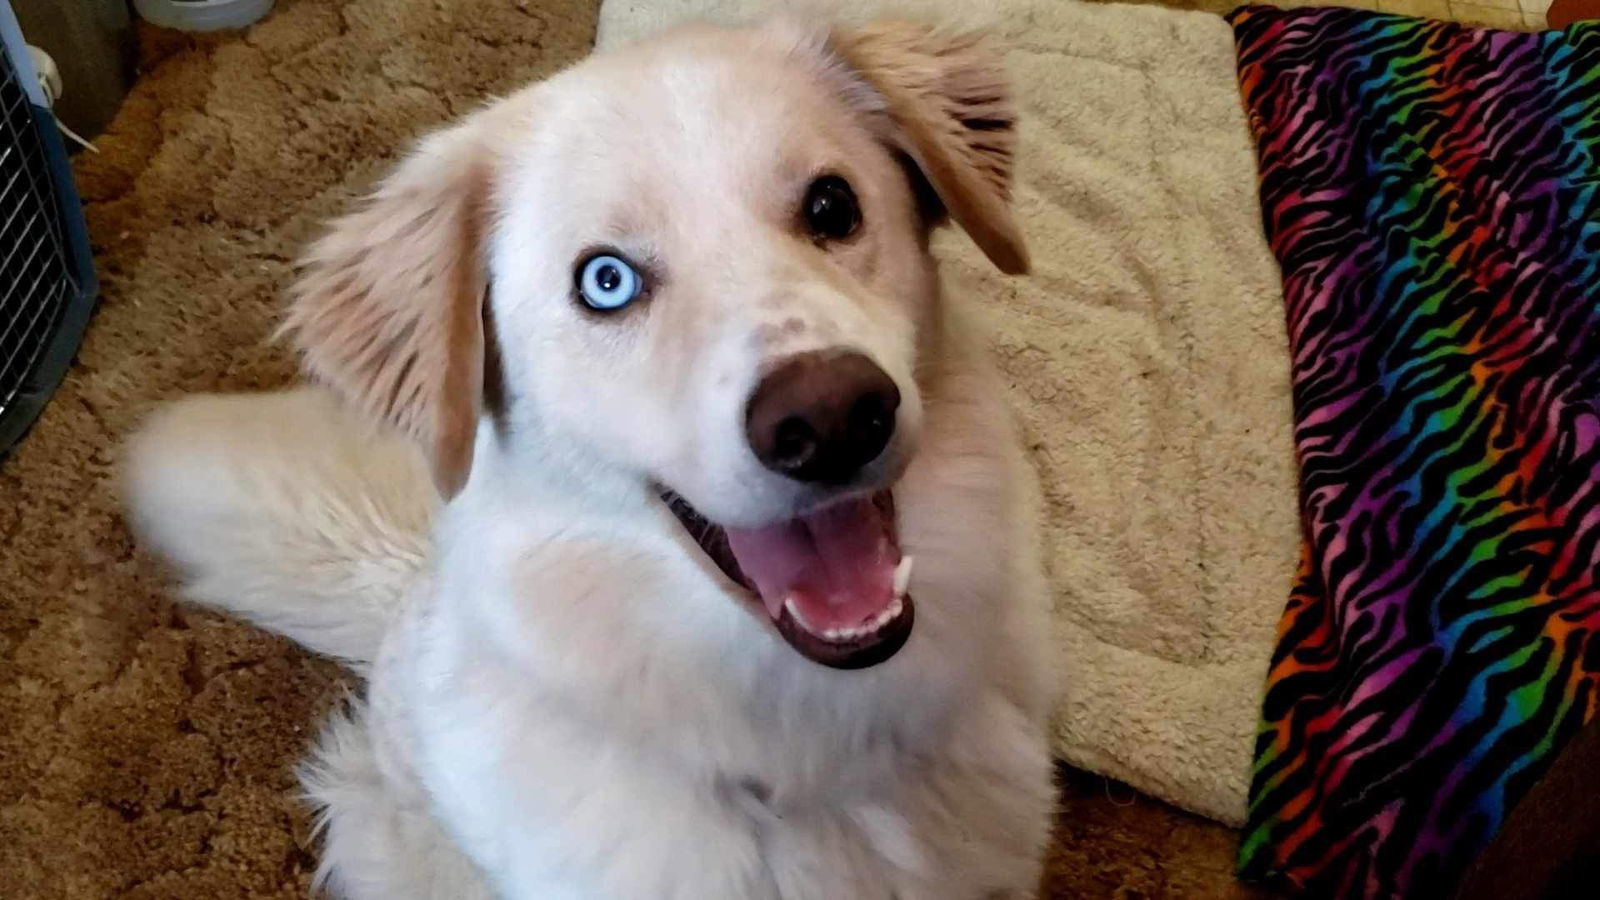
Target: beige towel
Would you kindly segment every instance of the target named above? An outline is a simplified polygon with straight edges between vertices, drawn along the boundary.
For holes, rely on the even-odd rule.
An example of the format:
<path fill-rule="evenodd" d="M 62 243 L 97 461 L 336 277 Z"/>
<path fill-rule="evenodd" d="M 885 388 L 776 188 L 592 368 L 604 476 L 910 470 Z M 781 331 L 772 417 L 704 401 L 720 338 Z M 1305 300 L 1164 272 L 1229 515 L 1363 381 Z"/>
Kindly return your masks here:
<path fill-rule="evenodd" d="M 1233 825 L 1242 821 L 1259 699 L 1276 624 L 1295 571 L 1298 533 L 1286 352 L 1278 271 L 1262 237 L 1253 154 L 1236 87 L 1231 30 L 1216 16 L 1145 7 L 1085 5 L 1065 0 L 1004 0 L 985 19 L 1013 47 L 1008 61 L 1025 108 L 1018 201 L 1036 266 L 1030 279 L 1005 279 L 992 273 L 964 237 L 949 233 L 940 240 L 950 288 L 980 297 L 1046 492 L 1045 540 L 1066 681 L 1057 724 L 1058 752 L 1068 761 Z M 768 6 L 760 0 L 607 0 L 602 7 L 599 43 L 607 47 L 685 17 L 744 18 Z M 925 0 L 912 11 L 972 19 L 962 0 Z"/>

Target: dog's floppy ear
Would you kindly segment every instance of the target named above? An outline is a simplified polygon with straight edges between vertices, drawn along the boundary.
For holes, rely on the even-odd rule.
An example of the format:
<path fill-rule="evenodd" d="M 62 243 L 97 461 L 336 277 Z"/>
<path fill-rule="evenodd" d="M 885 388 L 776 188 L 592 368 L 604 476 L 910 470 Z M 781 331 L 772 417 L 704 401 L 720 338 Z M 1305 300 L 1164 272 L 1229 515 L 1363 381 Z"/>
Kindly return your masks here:
<path fill-rule="evenodd" d="M 427 453 L 438 489 L 448 498 L 464 487 L 471 469 L 473 445 L 482 403 L 484 359 L 483 306 L 487 286 L 484 235 L 487 225 L 487 157 L 470 122 L 425 139 L 356 211 L 336 221 L 305 257 L 284 329 L 302 354 L 304 367 L 314 379 L 324 382 L 363 412 L 415 439 Z"/>
<path fill-rule="evenodd" d="M 911 22 L 888 21 L 834 32 L 831 42 L 838 55 L 883 98 L 893 132 L 889 138 L 917 166 L 949 213 L 1000 270 L 1013 275 L 1027 272 L 1029 264 L 1026 248 L 1010 208 L 1017 117 L 1000 53 L 977 34 L 948 32 Z"/>

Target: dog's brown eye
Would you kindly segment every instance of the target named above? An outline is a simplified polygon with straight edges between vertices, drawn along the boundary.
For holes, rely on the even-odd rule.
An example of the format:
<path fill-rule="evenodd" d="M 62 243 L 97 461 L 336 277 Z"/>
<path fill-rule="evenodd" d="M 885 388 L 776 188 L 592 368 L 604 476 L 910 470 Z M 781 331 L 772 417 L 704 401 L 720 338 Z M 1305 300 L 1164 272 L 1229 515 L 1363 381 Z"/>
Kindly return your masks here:
<path fill-rule="evenodd" d="M 837 175 L 827 175 L 813 181 L 807 191 L 802 209 L 806 225 L 813 236 L 820 239 L 835 240 L 846 238 L 855 232 L 861 221 L 861 214 L 855 195 L 847 181 Z"/>

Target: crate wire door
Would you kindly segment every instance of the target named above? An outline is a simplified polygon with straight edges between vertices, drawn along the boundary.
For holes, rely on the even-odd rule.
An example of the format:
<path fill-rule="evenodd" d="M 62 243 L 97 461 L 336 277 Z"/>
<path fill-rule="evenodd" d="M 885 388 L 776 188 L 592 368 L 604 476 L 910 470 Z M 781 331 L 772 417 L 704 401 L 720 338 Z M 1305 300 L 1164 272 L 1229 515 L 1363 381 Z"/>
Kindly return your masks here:
<path fill-rule="evenodd" d="M 95 286 L 81 213 L 63 148 L 49 111 L 34 105 L 20 76 L 14 43 L 0 44 L 0 457 L 22 437 L 56 388 L 76 349 L 92 308 Z"/>

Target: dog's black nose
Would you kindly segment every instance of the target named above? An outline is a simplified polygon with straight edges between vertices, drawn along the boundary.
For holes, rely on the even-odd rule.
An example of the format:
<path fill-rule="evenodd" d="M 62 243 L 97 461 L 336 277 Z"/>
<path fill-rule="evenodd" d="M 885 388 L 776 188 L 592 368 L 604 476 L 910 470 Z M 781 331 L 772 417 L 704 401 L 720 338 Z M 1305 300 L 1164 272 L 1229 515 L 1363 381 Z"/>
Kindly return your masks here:
<path fill-rule="evenodd" d="M 901 395 L 895 383 L 878 365 L 860 352 L 816 351 L 791 356 L 760 381 L 746 409 L 746 435 L 755 456 L 769 469 L 800 481 L 839 484 L 850 482 L 863 468 L 881 455 L 893 434 Z"/>

